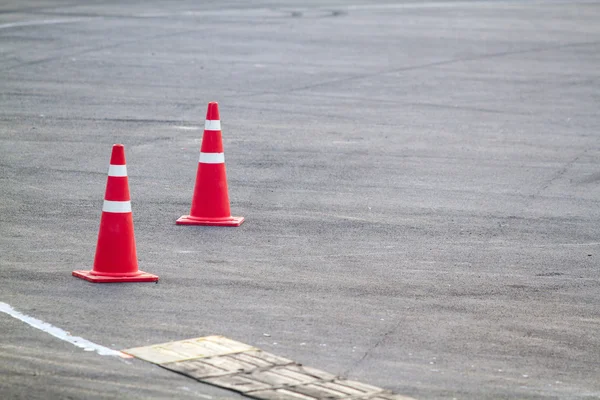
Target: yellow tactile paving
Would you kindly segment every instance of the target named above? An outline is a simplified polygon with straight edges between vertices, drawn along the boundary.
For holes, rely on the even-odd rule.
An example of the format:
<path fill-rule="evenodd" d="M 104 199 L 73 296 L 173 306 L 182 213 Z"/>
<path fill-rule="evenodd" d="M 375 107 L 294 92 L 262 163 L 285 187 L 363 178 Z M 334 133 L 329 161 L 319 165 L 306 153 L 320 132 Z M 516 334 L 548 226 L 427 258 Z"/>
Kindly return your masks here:
<path fill-rule="evenodd" d="M 227 338 L 222 336 L 209 336 L 198 338 L 178 341 L 155 345 L 124 350 L 123 352 L 152 363 L 159 364 L 211 357 L 233 354 L 256 350 L 254 347 Z"/>
<path fill-rule="evenodd" d="M 337 377 L 332 374 L 302 365 L 291 360 L 268 353 L 249 345 L 220 336 L 204 337 L 124 350 L 122 352 L 159 365 L 164 368 L 180 373 L 202 382 L 239 392 L 246 396 L 266 400 L 415 400 L 408 397 L 395 394 L 381 388 Z"/>

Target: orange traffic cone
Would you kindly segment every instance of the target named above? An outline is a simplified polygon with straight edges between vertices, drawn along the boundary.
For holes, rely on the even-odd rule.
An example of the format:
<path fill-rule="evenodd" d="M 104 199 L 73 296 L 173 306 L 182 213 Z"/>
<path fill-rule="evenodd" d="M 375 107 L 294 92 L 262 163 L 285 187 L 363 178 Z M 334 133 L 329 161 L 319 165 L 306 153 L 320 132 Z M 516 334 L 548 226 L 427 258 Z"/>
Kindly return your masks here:
<path fill-rule="evenodd" d="M 226 174 L 224 158 L 218 102 L 210 102 L 208 106 L 205 128 L 202 141 L 195 185 L 190 214 L 180 217 L 175 224 L 181 225 L 240 226 L 244 220 L 244 217 L 231 217 Z"/>
<path fill-rule="evenodd" d="M 113 146 L 108 175 L 105 197 L 103 206 L 93 270 L 89 271 L 75 270 L 71 275 L 94 283 L 113 282 L 147 282 L 158 281 L 159 277 L 155 275 L 139 271 L 138 267 L 132 214 L 124 149 L 123 144 L 117 144 Z"/>

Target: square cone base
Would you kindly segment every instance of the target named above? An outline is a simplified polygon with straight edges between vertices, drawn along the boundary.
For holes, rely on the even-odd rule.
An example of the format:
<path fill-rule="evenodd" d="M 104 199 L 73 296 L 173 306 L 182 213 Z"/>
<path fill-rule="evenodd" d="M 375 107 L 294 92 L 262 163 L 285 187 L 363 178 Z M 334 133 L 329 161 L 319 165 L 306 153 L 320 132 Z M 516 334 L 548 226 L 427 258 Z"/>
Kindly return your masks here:
<path fill-rule="evenodd" d="M 176 220 L 176 225 L 192 225 L 215 226 L 226 226 L 237 227 L 241 225 L 244 221 L 244 217 L 230 217 L 226 219 L 220 218 L 216 219 L 197 217 L 193 217 L 189 215 L 185 215 Z"/>
<path fill-rule="evenodd" d="M 129 282 L 156 282 L 159 280 L 159 276 L 140 271 L 139 275 L 134 276 L 122 277 L 108 276 L 96 275 L 92 275 L 90 271 L 77 270 L 72 272 L 72 275 L 90 282 L 97 283 L 106 283 Z"/>

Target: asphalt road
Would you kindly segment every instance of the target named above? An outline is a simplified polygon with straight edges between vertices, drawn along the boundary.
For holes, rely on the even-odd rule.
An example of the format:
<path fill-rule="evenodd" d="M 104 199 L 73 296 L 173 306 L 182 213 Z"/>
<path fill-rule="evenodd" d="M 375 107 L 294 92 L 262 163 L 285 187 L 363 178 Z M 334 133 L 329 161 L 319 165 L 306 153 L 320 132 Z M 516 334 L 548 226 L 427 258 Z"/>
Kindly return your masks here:
<path fill-rule="evenodd" d="M 600 129 L 600 3 L 589 1 L 254 1 L 87 1 L 4 1 L 0 6 L 0 302 L 106 347 L 121 349 L 218 333 L 324 370 L 422 399 L 600 399 Z M 0 398 L 202 398 L 237 397 L 143 362 L 91 354 L 0 313 Z M 160 276 L 159 284 L 94 285 L 72 277 L 71 271 L 92 266 L 111 144 L 125 143 L 140 268 Z M 189 210 L 206 105 L 210 100 L 220 103 L 232 212 L 247 218 L 240 228 L 182 227 L 174 221 Z"/>

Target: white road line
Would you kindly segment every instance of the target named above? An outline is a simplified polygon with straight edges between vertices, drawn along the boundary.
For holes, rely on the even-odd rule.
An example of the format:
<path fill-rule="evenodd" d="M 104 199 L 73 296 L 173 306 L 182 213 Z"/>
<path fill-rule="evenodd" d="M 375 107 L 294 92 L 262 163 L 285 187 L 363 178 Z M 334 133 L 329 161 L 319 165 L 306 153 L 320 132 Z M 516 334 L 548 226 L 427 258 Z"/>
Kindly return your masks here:
<path fill-rule="evenodd" d="M 77 336 L 71 336 L 71 334 L 61 329 L 43 321 L 37 319 L 21 313 L 13 308 L 7 303 L 0 302 L 0 311 L 9 315 L 33 327 L 49 334 L 57 338 L 72 344 L 87 351 L 94 351 L 101 355 L 115 356 L 125 358 L 131 358 L 130 356 L 119 351 L 113 350 L 103 346 L 99 345 Z"/>

